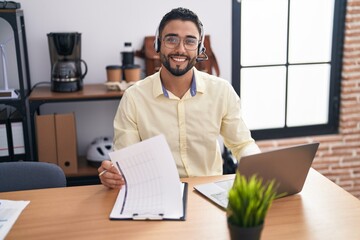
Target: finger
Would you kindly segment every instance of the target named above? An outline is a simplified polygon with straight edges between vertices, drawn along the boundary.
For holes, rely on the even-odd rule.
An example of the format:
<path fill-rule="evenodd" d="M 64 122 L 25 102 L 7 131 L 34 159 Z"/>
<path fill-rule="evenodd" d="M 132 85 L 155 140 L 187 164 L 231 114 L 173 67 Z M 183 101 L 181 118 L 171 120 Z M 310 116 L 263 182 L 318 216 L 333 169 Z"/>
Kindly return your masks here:
<path fill-rule="evenodd" d="M 115 172 L 111 172 L 113 171 L 115 171 L 111 169 L 107 171 L 100 176 L 101 178 L 108 179 L 113 179 L 120 180 L 124 181 L 123 177 L 116 169 Z"/>
<path fill-rule="evenodd" d="M 112 173 L 117 174 L 119 175 L 120 173 L 117 167 L 113 165 L 109 168 L 108 167 L 108 171 Z"/>
<path fill-rule="evenodd" d="M 104 160 L 103 162 L 102 160 L 101 167 L 104 169 L 110 169 L 113 165 L 111 161 L 109 160 Z"/>
<path fill-rule="evenodd" d="M 108 160 L 105 160 L 103 161 L 102 162 L 99 168 L 98 169 L 99 174 L 100 173 L 106 169 L 110 167 L 107 167 L 108 163 L 107 164 Z"/>
<path fill-rule="evenodd" d="M 101 178 L 101 183 L 106 186 L 110 188 L 114 188 L 121 189 L 121 187 L 126 183 L 123 180 L 123 179 L 116 180 L 116 179 Z"/>
<path fill-rule="evenodd" d="M 110 171 L 114 173 L 118 173 L 117 169 L 114 167 L 113 166 L 112 162 L 108 160 L 104 160 L 101 164 L 101 165 L 98 169 L 99 176 L 103 175 L 106 171 Z"/>
<path fill-rule="evenodd" d="M 100 180 L 103 184 L 112 188 L 118 188 L 125 184 L 125 181 L 122 175 L 121 176 L 118 172 L 116 173 L 115 174 L 108 171 L 107 172 L 99 176 Z"/>

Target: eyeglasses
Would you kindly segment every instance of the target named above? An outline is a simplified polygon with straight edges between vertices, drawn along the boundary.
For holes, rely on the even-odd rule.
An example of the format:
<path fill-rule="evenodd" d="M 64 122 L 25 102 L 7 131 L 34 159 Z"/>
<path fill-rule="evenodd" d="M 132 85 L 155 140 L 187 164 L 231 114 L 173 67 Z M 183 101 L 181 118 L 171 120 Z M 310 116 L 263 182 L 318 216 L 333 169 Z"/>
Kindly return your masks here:
<path fill-rule="evenodd" d="M 174 49 L 179 46 L 180 42 L 181 42 L 181 38 L 177 36 L 165 36 L 163 40 L 166 47 L 170 49 Z M 189 37 L 187 37 L 183 39 L 183 44 L 185 49 L 188 50 L 196 50 L 198 47 L 199 41 L 195 38 Z"/>

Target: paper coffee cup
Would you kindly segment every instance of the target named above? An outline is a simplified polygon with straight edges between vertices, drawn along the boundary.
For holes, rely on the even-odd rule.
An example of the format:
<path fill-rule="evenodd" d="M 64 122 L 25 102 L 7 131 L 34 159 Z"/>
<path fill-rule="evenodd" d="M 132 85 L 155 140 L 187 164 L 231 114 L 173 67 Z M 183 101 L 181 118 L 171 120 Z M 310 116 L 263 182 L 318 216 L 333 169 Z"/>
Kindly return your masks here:
<path fill-rule="evenodd" d="M 110 82 L 121 82 L 122 80 L 122 67 L 118 65 L 111 65 L 106 67 L 107 77 L 107 81 Z"/>
<path fill-rule="evenodd" d="M 125 66 L 123 70 L 124 70 L 125 80 L 128 82 L 132 82 L 140 80 L 141 76 L 141 69 L 139 65 L 128 65 L 126 66 Z"/>

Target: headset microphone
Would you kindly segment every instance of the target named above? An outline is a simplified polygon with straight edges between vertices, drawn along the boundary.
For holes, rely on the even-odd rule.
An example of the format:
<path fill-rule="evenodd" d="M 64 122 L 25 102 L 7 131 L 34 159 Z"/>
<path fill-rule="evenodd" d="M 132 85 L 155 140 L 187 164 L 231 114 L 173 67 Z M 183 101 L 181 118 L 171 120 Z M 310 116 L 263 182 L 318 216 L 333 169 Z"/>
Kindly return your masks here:
<path fill-rule="evenodd" d="M 196 62 L 200 62 L 208 60 L 208 57 L 206 53 L 205 54 L 206 49 L 204 46 L 203 48 L 196 59 Z"/>

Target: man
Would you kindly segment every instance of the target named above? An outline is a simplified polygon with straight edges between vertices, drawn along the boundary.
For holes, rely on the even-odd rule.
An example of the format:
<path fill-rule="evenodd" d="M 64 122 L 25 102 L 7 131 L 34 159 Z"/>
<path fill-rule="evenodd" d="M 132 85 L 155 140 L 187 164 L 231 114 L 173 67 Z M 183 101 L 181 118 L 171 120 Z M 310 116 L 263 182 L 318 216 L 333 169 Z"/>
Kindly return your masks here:
<path fill-rule="evenodd" d="M 140 81 L 125 91 L 118 108 L 114 121 L 114 151 L 157 135 L 164 134 L 172 152 L 180 177 L 212 175 L 222 175 L 222 159 L 218 142 L 218 138 L 221 134 L 225 144 L 239 161 L 242 156 L 260 152 L 241 116 L 240 100 L 233 88 L 226 80 L 198 71 L 194 66 L 197 61 L 206 59 L 205 49 L 203 45 L 204 34 L 203 27 L 196 14 L 187 9 L 177 7 L 164 16 L 160 23 L 154 45 L 160 56 L 162 67 L 159 72 Z M 110 161 L 104 161 L 98 170 L 101 182 L 109 188 L 121 188 L 125 181 Z"/>

